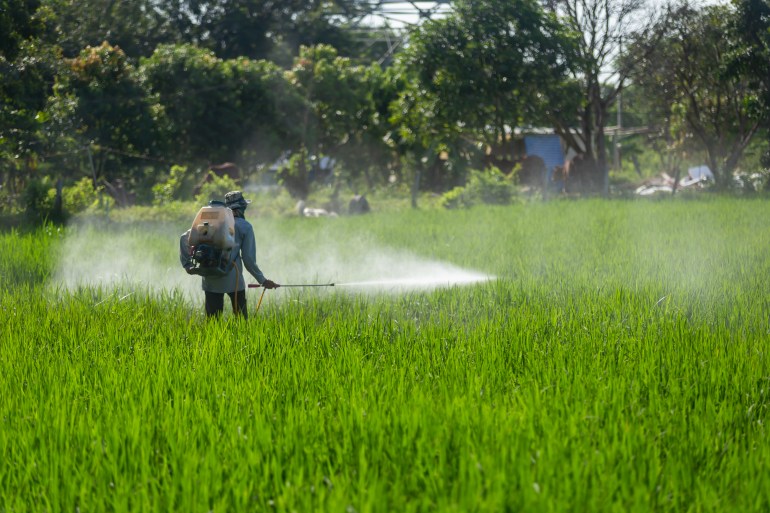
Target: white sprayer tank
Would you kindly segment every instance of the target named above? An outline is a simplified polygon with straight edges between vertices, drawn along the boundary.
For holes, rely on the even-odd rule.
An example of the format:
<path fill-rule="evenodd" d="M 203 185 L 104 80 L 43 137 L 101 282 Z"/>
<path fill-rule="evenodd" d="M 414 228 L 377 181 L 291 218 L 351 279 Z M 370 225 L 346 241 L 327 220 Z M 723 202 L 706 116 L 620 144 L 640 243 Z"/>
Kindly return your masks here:
<path fill-rule="evenodd" d="M 190 246 L 196 246 L 200 244 L 209 244 L 221 249 L 231 249 L 234 245 L 235 224 L 232 210 L 228 208 L 221 203 L 212 201 L 209 205 L 201 208 L 195 218 L 192 225 L 189 237 L 189 242 Z"/>

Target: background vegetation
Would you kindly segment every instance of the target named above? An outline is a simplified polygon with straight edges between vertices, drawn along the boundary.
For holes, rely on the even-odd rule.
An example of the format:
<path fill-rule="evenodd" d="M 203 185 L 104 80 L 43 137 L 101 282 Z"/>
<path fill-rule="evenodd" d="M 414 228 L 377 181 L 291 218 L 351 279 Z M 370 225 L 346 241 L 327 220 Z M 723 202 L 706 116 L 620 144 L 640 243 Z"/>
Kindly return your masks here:
<path fill-rule="evenodd" d="M 120 206 L 193 198 L 195 188 L 214 163 L 233 162 L 243 171 L 243 183 L 280 183 L 296 201 L 327 187 L 332 198 L 399 185 L 401 191 L 442 193 L 465 185 L 470 173 L 495 165 L 509 174 L 520 158 L 509 147 L 514 129 L 543 128 L 555 130 L 572 149 L 588 158 L 596 175 L 591 192 L 608 196 L 663 171 L 673 176 L 688 165 L 707 163 L 715 174 L 717 189 L 761 190 L 766 182 L 768 99 L 768 5 L 762 0 L 738 0 L 711 5 L 675 3 L 654 8 L 634 0 L 456 1 L 449 15 L 424 23 L 405 34 L 405 44 L 390 52 L 368 33 L 364 43 L 359 19 L 373 8 L 369 2 L 346 0 L 331 2 L 273 2 L 257 0 L 195 0 L 115 2 L 104 0 L 7 0 L 0 11 L 0 207 L 5 215 L 27 211 L 34 218 L 59 218 L 82 208 L 83 201 L 64 205 L 54 191 L 75 188 L 68 196 L 109 196 Z M 645 133 L 623 139 L 620 164 L 613 165 L 608 126 L 616 124 L 620 108 L 622 124 Z M 383 27 L 379 34 L 395 38 L 396 28 Z M 734 180 L 736 171 L 751 179 Z M 166 187 L 160 198 L 155 187 Z"/>

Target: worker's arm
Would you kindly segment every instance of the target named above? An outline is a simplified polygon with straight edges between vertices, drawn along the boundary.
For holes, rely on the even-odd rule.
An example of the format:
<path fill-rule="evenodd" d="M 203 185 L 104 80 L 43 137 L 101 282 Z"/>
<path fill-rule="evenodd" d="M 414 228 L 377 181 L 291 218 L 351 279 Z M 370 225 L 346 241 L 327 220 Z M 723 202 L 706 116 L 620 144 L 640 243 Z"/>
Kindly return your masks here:
<path fill-rule="evenodd" d="M 265 276 L 259 268 L 256 262 L 256 244 L 253 229 L 249 224 L 244 223 L 243 230 L 243 237 L 241 243 L 241 256 L 244 266 L 249 273 L 253 275 L 260 285 L 264 284 L 266 280 Z"/>
<path fill-rule="evenodd" d="M 190 229 L 181 235 L 179 245 L 179 257 L 182 265 L 186 270 L 194 265 L 191 254 L 189 243 L 189 239 Z"/>

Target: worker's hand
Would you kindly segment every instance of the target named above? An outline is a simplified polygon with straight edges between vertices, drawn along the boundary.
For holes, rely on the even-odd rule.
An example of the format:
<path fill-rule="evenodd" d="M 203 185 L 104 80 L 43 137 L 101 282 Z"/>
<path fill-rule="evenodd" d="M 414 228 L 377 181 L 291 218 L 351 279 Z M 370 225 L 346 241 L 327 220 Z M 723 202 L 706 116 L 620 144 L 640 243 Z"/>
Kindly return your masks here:
<path fill-rule="evenodd" d="M 186 266 L 184 268 L 187 273 L 187 274 L 192 275 L 194 274 L 194 266 L 190 265 Z"/>
<path fill-rule="evenodd" d="M 262 286 L 266 289 L 274 289 L 280 287 L 280 285 L 272 281 L 273 280 L 266 279 L 262 284 Z"/>

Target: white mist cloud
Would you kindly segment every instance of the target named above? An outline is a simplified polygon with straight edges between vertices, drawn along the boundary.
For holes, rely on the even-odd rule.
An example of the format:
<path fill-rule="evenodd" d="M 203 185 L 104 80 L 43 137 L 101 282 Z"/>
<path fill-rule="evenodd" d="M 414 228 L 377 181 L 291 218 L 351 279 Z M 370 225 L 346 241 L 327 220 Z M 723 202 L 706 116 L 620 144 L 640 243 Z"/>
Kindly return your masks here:
<path fill-rule="evenodd" d="M 194 279 L 183 271 L 178 259 L 178 243 L 182 230 L 176 231 L 171 227 L 159 228 L 136 228 L 117 231 L 107 226 L 78 225 L 70 228 L 59 252 L 56 270 L 52 282 L 53 286 L 73 290 L 84 287 L 102 288 L 106 291 L 114 290 L 118 293 L 145 291 L 149 293 L 180 292 L 187 298 L 198 302 L 202 300 L 200 279 Z"/>
<path fill-rule="evenodd" d="M 328 291 L 370 294 L 434 289 L 438 287 L 464 285 L 488 280 L 493 278 L 483 273 L 461 268 L 452 264 L 418 256 L 406 251 L 382 247 L 366 235 L 337 230 L 335 221 L 319 220 L 318 229 L 286 232 L 274 223 L 252 222 L 257 236 L 257 260 L 266 277 L 283 284 L 336 284 Z M 171 226 L 141 225 L 133 228 L 115 230 L 108 227 L 80 226 L 71 227 L 61 249 L 52 285 L 73 291 L 81 287 L 99 287 L 120 292 L 146 291 L 151 294 L 179 292 L 192 302 L 200 303 L 203 298 L 199 277 L 186 275 L 178 261 L 178 240 L 184 228 Z M 248 273 L 246 282 L 256 282 Z"/>
<path fill-rule="evenodd" d="M 407 252 L 373 246 L 361 247 L 343 251 L 338 247 L 328 246 L 315 246 L 316 256 L 312 264 L 296 260 L 282 263 L 277 270 L 283 278 L 283 283 L 333 283 L 349 291 L 364 293 L 399 292 L 409 290 L 428 290 L 440 287 L 469 284 L 489 280 L 490 276 L 479 272 L 467 270 L 451 264 L 419 257 Z"/>

